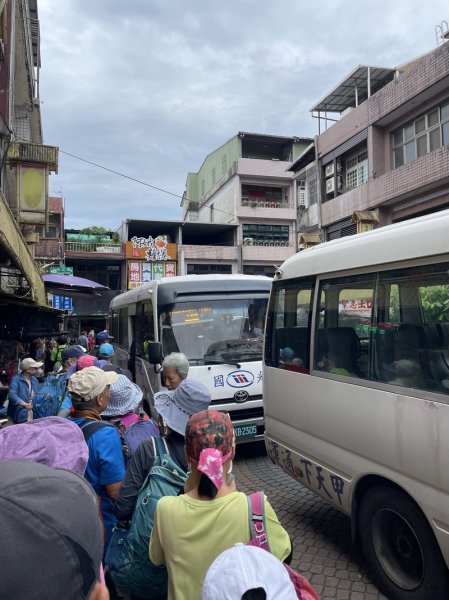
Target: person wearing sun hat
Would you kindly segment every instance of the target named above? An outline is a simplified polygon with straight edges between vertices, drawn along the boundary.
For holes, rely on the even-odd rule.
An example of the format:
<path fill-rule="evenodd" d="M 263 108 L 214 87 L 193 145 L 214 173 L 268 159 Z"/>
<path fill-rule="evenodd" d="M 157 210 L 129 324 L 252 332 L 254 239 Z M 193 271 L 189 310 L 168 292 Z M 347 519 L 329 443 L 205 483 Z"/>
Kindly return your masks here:
<path fill-rule="evenodd" d="M 184 379 L 174 391 L 159 392 L 154 395 L 155 408 L 163 419 L 162 432 L 165 436 L 165 440 L 172 459 L 183 471 L 187 471 L 187 465 L 184 447 L 184 434 L 189 417 L 196 412 L 207 409 L 211 401 L 210 393 L 204 385 L 195 380 Z M 115 507 L 118 520 L 129 520 L 132 516 L 139 491 L 154 462 L 153 445 L 151 439 L 144 441 L 139 445 L 128 463 L 126 474 Z"/>
<path fill-rule="evenodd" d="M 101 499 L 101 512 L 106 535 L 105 551 L 108 545 L 116 519 L 114 513 L 114 502 L 117 497 L 125 472 L 125 467 L 121 441 L 119 433 L 115 427 L 101 421 L 101 414 L 106 410 L 110 400 L 110 386 L 118 381 L 118 375 L 113 372 L 106 372 L 92 365 L 74 373 L 68 381 L 68 389 L 74 410 L 73 415 L 73 420 L 82 430 L 88 445 L 89 455 L 86 471 L 86 477 Z"/>
<path fill-rule="evenodd" d="M 261 548 L 239 543 L 219 555 L 210 566 L 207 572 L 202 591 L 201 600 L 239 600 L 252 590 L 251 598 L 269 600 L 296 600 L 297 596 L 295 588 L 283 564 L 269 552 Z"/>
<path fill-rule="evenodd" d="M 247 543 L 251 538 L 248 511 L 248 502 L 245 494 L 237 491 L 232 470 L 232 463 L 235 453 L 235 436 L 232 422 L 228 414 L 212 410 L 204 410 L 191 416 L 187 424 L 185 434 L 185 450 L 191 473 L 186 484 L 186 494 L 175 497 L 165 496 L 158 501 L 150 543 L 150 560 L 156 565 L 166 564 L 168 572 L 168 600 L 188 600 L 201 597 L 201 588 L 209 566 L 222 552 L 238 543 Z M 272 554 L 283 562 L 291 555 L 291 544 L 288 534 L 281 525 L 266 497 L 264 503 L 266 529 Z"/>
<path fill-rule="evenodd" d="M 119 420 L 126 427 L 140 419 L 136 413 L 142 402 L 143 393 L 139 386 L 131 381 L 124 374 L 117 374 L 118 379 L 115 383 L 111 385 L 110 392 L 110 400 L 108 406 L 102 413 L 102 418 L 113 422 Z"/>
<path fill-rule="evenodd" d="M 32 401 L 39 389 L 40 385 L 36 376 L 39 369 L 43 366 L 44 362 L 37 362 L 33 359 L 28 357 L 23 359 L 20 363 L 20 372 L 12 378 L 8 393 L 8 404 L 7 413 L 14 423 L 20 423 L 27 422 L 30 412 L 32 415 Z"/>

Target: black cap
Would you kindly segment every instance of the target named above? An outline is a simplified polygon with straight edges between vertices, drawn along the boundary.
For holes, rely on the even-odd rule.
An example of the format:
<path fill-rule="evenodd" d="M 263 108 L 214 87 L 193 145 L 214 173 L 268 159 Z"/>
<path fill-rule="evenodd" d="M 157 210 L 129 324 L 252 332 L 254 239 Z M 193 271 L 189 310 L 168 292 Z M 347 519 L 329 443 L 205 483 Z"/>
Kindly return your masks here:
<path fill-rule="evenodd" d="M 84 478 L 74 473 L 61 469 L 55 469 L 30 461 L 0 462 L 0 598 L 19 600 L 80 600 L 88 597 L 99 576 L 103 547 L 103 530 L 98 514 L 96 494 Z"/>

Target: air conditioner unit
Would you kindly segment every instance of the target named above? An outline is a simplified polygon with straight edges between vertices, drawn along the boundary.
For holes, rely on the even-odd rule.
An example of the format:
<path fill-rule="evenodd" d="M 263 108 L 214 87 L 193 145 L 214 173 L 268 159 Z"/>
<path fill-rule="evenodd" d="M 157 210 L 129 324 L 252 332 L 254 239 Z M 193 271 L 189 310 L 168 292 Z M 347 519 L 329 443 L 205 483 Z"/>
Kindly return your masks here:
<path fill-rule="evenodd" d="M 332 162 L 325 166 L 325 176 L 326 178 L 330 177 L 334 175 L 334 162 Z"/>
<path fill-rule="evenodd" d="M 326 180 L 326 194 L 330 194 L 334 192 L 335 190 L 335 178 L 333 177 L 330 179 Z"/>
<path fill-rule="evenodd" d="M 250 237 L 246 237 L 248 238 L 243 238 L 243 245 L 246 246 L 252 246 L 254 242 L 254 239 Z"/>

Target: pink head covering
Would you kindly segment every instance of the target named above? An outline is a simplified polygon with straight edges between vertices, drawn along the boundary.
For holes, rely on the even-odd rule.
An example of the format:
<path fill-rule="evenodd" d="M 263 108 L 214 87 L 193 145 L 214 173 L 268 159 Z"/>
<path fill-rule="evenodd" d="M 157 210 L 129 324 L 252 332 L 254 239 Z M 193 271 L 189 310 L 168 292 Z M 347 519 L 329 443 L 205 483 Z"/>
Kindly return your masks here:
<path fill-rule="evenodd" d="M 198 462 L 198 469 L 208 477 L 219 490 L 222 485 L 224 477 L 223 470 L 223 465 L 230 459 L 235 442 L 235 436 L 232 422 L 228 414 L 212 410 L 205 410 L 191 416 L 187 424 L 185 438 L 187 455 L 192 459 Z"/>

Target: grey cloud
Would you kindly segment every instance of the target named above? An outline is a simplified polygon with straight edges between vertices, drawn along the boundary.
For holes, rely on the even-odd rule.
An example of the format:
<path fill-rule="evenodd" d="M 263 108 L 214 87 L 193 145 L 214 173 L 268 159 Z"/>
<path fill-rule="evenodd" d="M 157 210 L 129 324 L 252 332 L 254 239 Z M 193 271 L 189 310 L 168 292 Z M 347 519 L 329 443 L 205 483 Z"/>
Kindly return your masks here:
<path fill-rule="evenodd" d="M 308 110 L 359 63 L 393 67 L 434 47 L 434 26 L 447 16 L 446 1 L 431 0 L 424 4 L 415 0 L 351 0 L 332 0 L 319 4 L 310 0 L 229 0 L 224 4 L 207 0 L 57 0 L 39 0 L 42 41 L 41 93 L 45 140 L 70 152 L 182 196 L 187 172 L 198 170 L 205 156 L 240 130 L 287 135 L 313 136 L 318 129 Z M 126 217 L 180 218 L 179 200 L 61 154 L 60 176 L 51 178 L 50 191 L 61 189 L 66 199 L 67 226 L 74 227 L 98 223 L 115 229 Z"/>

